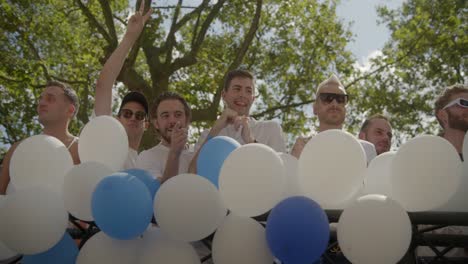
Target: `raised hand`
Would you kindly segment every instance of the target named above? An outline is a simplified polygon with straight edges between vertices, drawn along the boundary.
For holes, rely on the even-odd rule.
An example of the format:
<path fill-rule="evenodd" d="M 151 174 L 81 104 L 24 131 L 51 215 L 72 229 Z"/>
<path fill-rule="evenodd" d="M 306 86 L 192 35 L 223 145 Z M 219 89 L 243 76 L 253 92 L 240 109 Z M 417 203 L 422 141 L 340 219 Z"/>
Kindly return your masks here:
<path fill-rule="evenodd" d="M 297 158 L 299 158 L 304 148 L 307 143 L 311 138 L 312 137 L 304 137 L 300 136 L 296 141 L 291 151 L 291 155 Z"/>
<path fill-rule="evenodd" d="M 179 123 L 181 122 L 177 122 L 177 123 L 174 127 L 171 134 L 171 141 L 170 146 L 171 150 L 179 154 L 180 154 L 185 147 L 185 146 L 187 142 L 188 134 L 188 130 Z"/>
<path fill-rule="evenodd" d="M 135 12 L 129 19 L 127 27 L 126 35 L 130 37 L 135 40 L 138 38 L 141 33 L 143 29 L 145 24 L 150 17 L 152 13 L 152 9 L 150 8 L 144 15 L 145 1 L 146 0 L 142 0 L 140 4 L 139 11 Z"/>

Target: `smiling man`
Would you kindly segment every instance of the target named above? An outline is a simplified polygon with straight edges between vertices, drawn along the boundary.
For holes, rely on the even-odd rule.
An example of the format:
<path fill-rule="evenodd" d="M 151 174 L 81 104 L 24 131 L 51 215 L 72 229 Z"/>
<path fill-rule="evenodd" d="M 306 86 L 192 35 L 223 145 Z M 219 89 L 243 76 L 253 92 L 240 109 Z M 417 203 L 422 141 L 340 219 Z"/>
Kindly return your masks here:
<path fill-rule="evenodd" d="M 178 174 L 187 172 L 193 153 L 187 147 L 188 128 L 191 118 L 191 111 L 189 106 L 183 97 L 176 93 L 172 92 L 165 92 L 156 99 L 151 110 L 151 122 L 158 133 L 160 137 L 160 143 L 154 147 L 140 153 L 137 160 L 137 168 L 143 169 L 148 171 L 162 183 L 174 176 Z"/>
<path fill-rule="evenodd" d="M 392 136 L 392 128 L 388 118 L 385 116 L 380 114 L 376 114 L 366 119 L 361 128 L 359 134 L 359 139 L 365 140 L 375 145 L 377 155 L 390 151 Z"/>
<path fill-rule="evenodd" d="M 279 152 L 286 152 L 286 145 L 283 136 L 283 132 L 279 123 L 270 120 L 258 121 L 250 116 L 250 110 L 255 98 L 255 89 L 254 76 L 249 72 L 245 70 L 234 70 L 227 73 L 223 86 L 222 97 L 225 108 L 221 115 L 215 122 L 212 128 L 207 130 L 203 131 L 195 147 L 196 155 L 190 167 L 191 172 L 196 172 L 196 161 L 198 153 L 202 146 L 209 139 L 216 136 L 227 136 L 233 138 L 242 145 L 252 143 L 259 143 L 264 144 Z"/>

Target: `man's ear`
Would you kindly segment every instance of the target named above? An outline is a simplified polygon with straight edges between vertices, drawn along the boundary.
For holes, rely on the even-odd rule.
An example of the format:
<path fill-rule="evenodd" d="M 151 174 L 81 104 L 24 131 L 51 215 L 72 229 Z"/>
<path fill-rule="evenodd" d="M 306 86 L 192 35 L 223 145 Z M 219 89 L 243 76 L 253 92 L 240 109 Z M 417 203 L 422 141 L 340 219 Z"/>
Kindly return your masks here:
<path fill-rule="evenodd" d="M 75 112 L 76 108 L 73 104 L 70 104 L 68 108 L 68 113 L 71 119 L 73 117 Z"/>
<path fill-rule="evenodd" d="M 144 131 L 146 131 L 149 127 L 151 121 L 149 120 L 148 120 L 144 122 Z"/>
<path fill-rule="evenodd" d="M 442 109 L 438 111 L 437 110 L 436 115 L 437 119 L 439 120 L 442 125 L 442 126 L 444 129 L 448 127 L 448 114 L 446 110 L 442 110 Z"/>
<path fill-rule="evenodd" d="M 317 109 L 316 103 L 315 101 L 312 105 L 313 109 L 313 114 L 316 115 L 317 115 L 317 111 L 316 107 Z"/>
<path fill-rule="evenodd" d="M 362 132 L 359 132 L 358 138 L 362 140 L 366 140 L 366 134 L 365 133 L 361 131 Z"/>

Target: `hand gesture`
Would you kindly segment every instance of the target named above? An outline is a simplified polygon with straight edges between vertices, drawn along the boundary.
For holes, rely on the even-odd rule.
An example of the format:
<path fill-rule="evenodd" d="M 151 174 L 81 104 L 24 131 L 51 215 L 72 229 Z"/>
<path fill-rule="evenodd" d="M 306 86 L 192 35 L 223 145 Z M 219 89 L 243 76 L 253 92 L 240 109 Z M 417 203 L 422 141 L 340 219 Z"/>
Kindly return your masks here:
<path fill-rule="evenodd" d="M 152 9 L 150 8 L 144 15 L 145 1 L 146 0 L 142 0 L 140 4 L 139 11 L 136 12 L 130 17 L 128 22 L 126 35 L 127 35 L 133 38 L 132 39 L 136 40 L 139 36 L 143 29 L 145 24 L 150 17 L 152 13 Z"/>
<path fill-rule="evenodd" d="M 170 147 L 171 151 L 173 151 L 178 154 L 180 154 L 185 147 L 185 146 L 187 142 L 188 134 L 188 130 L 179 123 L 181 122 L 177 122 L 172 131 L 171 136 L 171 140 Z"/>
<path fill-rule="evenodd" d="M 300 136 L 296 141 L 291 151 L 291 155 L 297 158 L 299 158 L 304 148 L 307 143 L 311 138 L 312 137 L 306 137 Z"/>

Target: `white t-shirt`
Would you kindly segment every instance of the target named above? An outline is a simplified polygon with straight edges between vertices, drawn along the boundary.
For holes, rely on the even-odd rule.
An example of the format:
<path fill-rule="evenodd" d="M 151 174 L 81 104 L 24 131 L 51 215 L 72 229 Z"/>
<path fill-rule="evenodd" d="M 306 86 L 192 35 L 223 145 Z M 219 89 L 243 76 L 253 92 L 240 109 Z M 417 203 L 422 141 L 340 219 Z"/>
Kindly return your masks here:
<path fill-rule="evenodd" d="M 169 152 L 169 148 L 165 146 L 160 143 L 154 147 L 150 149 L 141 152 L 138 156 L 136 163 L 136 168 L 143 169 L 149 171 L 156 179 L 162 177 L 164 172 Z M 184 149 L 181 154 L 179 161 L 179 174 L 188 172 L 189 165 L 193 157 L 193 151 L 188 150 Z"/>
<path fill-rule="evenodd" d="M 123 168 L 124 170 L 129 169 L 131 169 L 136 168 L 136 163 L 138 155 L 138 152 L 135 150 L 131 148 L 129 148 L 127 158 L 125 161 Z"/>
<path fill-rule="evenodd" d="M 273 149 L 278 152 L 286 152 L 286 147 L 281 126 L 276 122 L 271 120 L 263 121 L 258 121 L 250 117 L 249 121 L 249 125 L 251 132 L 252 137 L 259 143 L 265 144 Z M 232 138 L 239 142 L 241 145 L 245 144 L 241 134 L 243 128 L 240 128 L 236 131 L 233 125 L 228 125 L 219 132 L 218 136 L 227 136 Z M 210 131 L 210 129 L 203 131 L 195 147 L 195 151 L 197 151 L 205 140 Z"/>

